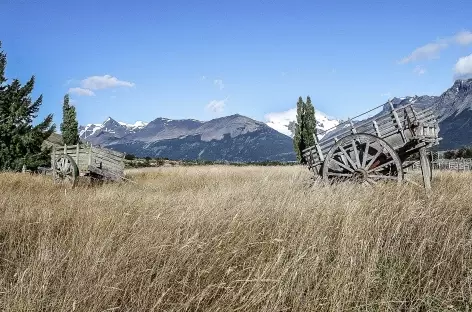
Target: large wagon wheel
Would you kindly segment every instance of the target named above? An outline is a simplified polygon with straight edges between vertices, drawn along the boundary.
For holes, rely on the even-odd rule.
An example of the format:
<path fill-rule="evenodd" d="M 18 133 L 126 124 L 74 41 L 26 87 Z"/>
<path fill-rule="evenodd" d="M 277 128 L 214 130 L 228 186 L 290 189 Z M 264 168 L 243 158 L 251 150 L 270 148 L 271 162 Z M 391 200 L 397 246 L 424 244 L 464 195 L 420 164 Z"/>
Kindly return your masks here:
<path fill-rule="evenodd" d="M 346 136 L 337 142 L 327 154 L 323 163 L 322 174 L 323 179 L 328 180 L 340 180 L 344 181 L 348 180 L 370 185 L 385 181 L 395 181 L 401 185 L 403 178 L 402 163 L 396 151 L 386 142 L 380 138 L 370 134 L 359 133 Z"/>
<path fill-rule="evenodd" d="M 78 180 L 79 172 L 77 165 L 73 159 L 73 158 L 65 154 L 63 154 L 58 157 L 53 165 L 53 170 L 54 180 L 56 183 L 60 183 L 69 188 L 74 188 L 77 184 Z"/>

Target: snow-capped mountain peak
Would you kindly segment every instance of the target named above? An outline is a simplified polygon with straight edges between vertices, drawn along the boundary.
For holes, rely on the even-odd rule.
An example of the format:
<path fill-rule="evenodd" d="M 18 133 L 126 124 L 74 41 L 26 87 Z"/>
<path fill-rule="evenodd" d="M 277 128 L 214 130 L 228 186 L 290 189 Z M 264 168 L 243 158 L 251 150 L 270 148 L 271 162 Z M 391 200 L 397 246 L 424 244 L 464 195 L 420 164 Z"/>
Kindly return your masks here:
<path fill-rule="evenodd" d="M 117 122 L 121 125 L 131 130 L 141 129 L 147 126 L 148 122 L 141 121 L 137 121 L 133 124 L 129 124 L 124 122 Z"/>
<path fill-rule="evenodd" d="M 286 111 L 280 112 L 270 113 L 265 115 L 265 121 L 268 126 L 288 136 L 293 137 L 295 129 L 297 110 L 295 107 Z M 315 116 L 317 124 L 318 135 L 318 139 L 321 139 L 326 133 L 328 131 L 339 124 L 339 120 L 329 117 L 325 114 L 321 112 L 316 110 L 315 112 Z"/>

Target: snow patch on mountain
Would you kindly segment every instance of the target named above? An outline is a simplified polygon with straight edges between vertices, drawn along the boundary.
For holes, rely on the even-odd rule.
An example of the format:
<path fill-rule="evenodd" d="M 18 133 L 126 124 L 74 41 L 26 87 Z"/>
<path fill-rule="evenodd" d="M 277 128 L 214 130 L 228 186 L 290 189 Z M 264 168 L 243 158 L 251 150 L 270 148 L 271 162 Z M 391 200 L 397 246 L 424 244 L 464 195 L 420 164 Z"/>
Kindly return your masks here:
<path fill-rule="evenodd" d="M 133 124 L 129 124 L 124 122 L 120 122 L 120 120 L 118 123 L 123 126 L 124 126 L 130 130 L 142 129 L 143 128 L 146 126 L 147 126 L 148 122 L 141 121 L 137 121 Z"/>
<path fill-rule="evenodd" d="M 264 116 L 266 124 L 270 127 L 288 136 L 293 137 L 295 129 L 297 110 L 295 107 L 286 111 L 269 113 Z M 321 139 L 325 135 L 327 131 L 339 124 L 339 120 L 332 118 L 321 112 L 316 110 L 315 113 L 316 123 L 317 121 L 318 138 Z"/>

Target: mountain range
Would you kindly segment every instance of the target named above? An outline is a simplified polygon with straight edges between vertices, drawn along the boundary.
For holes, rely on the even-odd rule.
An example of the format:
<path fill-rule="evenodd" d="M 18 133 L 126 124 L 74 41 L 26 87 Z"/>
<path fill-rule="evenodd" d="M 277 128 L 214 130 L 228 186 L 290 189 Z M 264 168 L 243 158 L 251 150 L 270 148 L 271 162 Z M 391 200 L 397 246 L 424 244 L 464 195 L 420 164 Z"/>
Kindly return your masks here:
<path fill-rule="evenodd" d="M 141 157 L 164 157 L 172 159 L 193 160 L 197 159 L 212 160 L 222 160 L 238 162 L 259 161 L 294 161 L 295 157 L 292 140 L 289 136 L 282 134 L 263 123 L 241 115 L 237 114 L 211 120 L 206 122 L 192 119 L 173 120 L 165 118 L 157 118 L 148 123 L 141 122 L 131 125 L 117 121 L 110 117 L 103 124 L 90 124 L 79 128 L 80 138 L 93 144 L 102 146 Z"/>
<path fill-rule="evenodd" d="M 128 124 L 109 118 L 101 124 L 89 124 L 79 128 L 81 139 L 92 143 L 138 156 L 165 157 L 172 159 L 196 159 L 238 161 L 244 162 L 253 161 L 294 161 L 296 157 L 293 148 L 292 138 L 296 119 L 296 107 L 285 112 L 269 114 L 265 123 L 237 114 L 205 121 L 191 119 L 173 120 L 165 118 L 157 118 L 150 122 L 139 121 L 134 124 Z M 472 79 L 467 80 L 456 80 L 452 87 L 439 96 L 410 96 L 390 99 L 395 107 L 411 103 L 418 110 L 433 106 L 439 118 L 441 140 L 437 150 L 456 149 L 472 143 Z M 340 121 L 327 116 L 321 112 L 315 111 L 319 139 L 323 138 L 329 130 L 338 125 Z M 388 102 L 383 105 L 388 110 Z"/>

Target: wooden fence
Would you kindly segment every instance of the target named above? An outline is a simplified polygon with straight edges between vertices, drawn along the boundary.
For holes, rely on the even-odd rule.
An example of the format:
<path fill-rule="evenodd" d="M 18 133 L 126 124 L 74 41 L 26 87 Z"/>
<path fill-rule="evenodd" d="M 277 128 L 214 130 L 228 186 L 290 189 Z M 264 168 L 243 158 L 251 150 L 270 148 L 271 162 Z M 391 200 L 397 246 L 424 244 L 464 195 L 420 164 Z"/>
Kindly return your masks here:
<path fill-rule="evenodd" d="M 437 159 L 432 162 L 433 171 L 434 170 L 444 170 L 463 171 L 467 171 L 472 170 L 472 159 Z M 416 161 L 412 166 L 406 169 L 406 171 L 415 170 L 421 170 L 420 162 Z"/>

